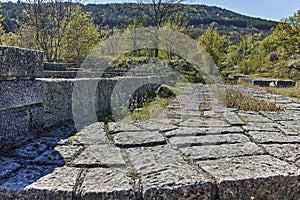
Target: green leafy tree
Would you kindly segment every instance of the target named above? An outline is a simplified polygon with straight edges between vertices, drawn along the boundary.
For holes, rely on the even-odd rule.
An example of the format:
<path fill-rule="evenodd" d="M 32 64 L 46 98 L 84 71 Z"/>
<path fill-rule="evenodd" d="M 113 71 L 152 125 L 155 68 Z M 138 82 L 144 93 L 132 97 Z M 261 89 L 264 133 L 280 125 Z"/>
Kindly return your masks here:
<path fill-rule="evenodd" d="M 290 58 L 291 56 L 298 55 L 300 54 L 300 10 L 298 10 L 293 16 L 289 17 L 282 22 L 279 23 L 272 34 L 264 39 L 261 44 L 261 47 L 263 51 L 267 54 L 273 52 L 277 52 L 281 58 L 286 59 Z"/>
<path fill-rule="evenodd" d="M 87 55 L 100 41 L 100 35 L 98 31 L 98 28 L 94 25 L 93 20 L 90 13 L 86 12 L 83 12 L 81 6 L 77 6 L 73 10 L 70 16 L 71 17 L 69 22 L 65 29 L 64 33 L 64 37 L 62 39 L 61 57 L 66 58 L 69 62 L 73 62 L 80 63 Z"/>
<path fill-rule="evenodd" d="M 2 7 L 0 3 L 0 44 L 3 44 L 4 36 L 5 36 L 5 32 L 2 24 L 3 22 L 3 18 L 1 14 L 2 8 L 1 10 Z"/>
<path fill-rule="evenodd" d="M 228 44 L 228 41 L 225 35 L 218 34 L 217 27 L 213 26 L 208 27 L 206 31 L 197 39 L 197 41 L 211 56 L 215 63 L 221 72 L 224 68 L 225 67 L 221 64 L 224 60 L 226 53 L 226 48 Z"/>
<path fill-rule="evenodd" d="M 263 63 L 264 56 L 259 47 L 260 45 L 261 37 L 263 37 L 259 34 L 256 34 L 252 35 L 245 35 L 239 43 L 230 45 L 227 49 L 227 53 L 226 58 L 225 60 L 227 65 L 232 69 L 236 69 L 240 72 L 247 74 L 253 73 L 261 67 L 262 67 Z"/>
<path fill-rule="evenodd" d="M 76 5 L 74 1 L 70 0 L 71 1 L 49 0 L 26 0 L 25 8 L 23 14 L 23 22 L 19 25 L 23 31 L 20 35 L 26 38 L 31 37 L 35 44 L 32 45 L 31 42 L 26 44 L 29 48 L 33 47 L 43 51 L 47 61 L 55 61 L 59 60 L 64 35 L 67 27 L 70 21 L 72 13 Z"/>

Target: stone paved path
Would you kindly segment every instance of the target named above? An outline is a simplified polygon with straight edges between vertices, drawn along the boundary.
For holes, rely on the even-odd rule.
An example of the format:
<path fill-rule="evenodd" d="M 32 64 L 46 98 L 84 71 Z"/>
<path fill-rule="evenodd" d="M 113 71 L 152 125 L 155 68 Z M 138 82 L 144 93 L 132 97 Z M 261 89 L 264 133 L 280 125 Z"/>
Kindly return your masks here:
<path fill-rule="evenodd" d="M 187 89 L 157 118 L 144 122 L 130 124 L 126 123 L 96 123 L 82 130 L 74 136 L 64 139 L 58 136 L 60 132 L 73 132 L 72 126 L 53 133 L 57 137 L 43 137 L 13 152 L 7 152 L 5 156 L 0 158 L 0 199 L 118 199 L 122 200 L 131 199 L 234 199 L 300 199 L 300 102 L 286 97 L 235 85 L 235 89 L 243 91 L 256 97 L 275 102 L 279 106 L 286 108 L 286 111 L 278 113 L 268 112 L 250 112 L 230 109 L 220 106 L 210 106 L 206 104 L 199 112 L 199 104 L 211 100 L 211 95 L 207 86 L 192 86 Z"/>

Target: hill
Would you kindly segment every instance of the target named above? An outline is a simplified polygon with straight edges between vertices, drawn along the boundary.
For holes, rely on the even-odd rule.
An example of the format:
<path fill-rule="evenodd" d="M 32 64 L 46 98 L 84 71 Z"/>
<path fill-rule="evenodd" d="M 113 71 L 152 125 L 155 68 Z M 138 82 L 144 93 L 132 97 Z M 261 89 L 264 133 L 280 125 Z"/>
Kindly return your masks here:
<path fill-rule="evenodd" d="M 195 27 L 195 34 L 199 34 L 201 32 L 213 22 L 217 23 L 221 32 L 227 33 L 231 32 L 244 33 L 262 32 L 268 34 L 272 27 L 276 26 L 277 22 L 243 15 L 224 9 L 218 7 L 202 5 L 184 5 L 182 9 L 183 14 L 189 22 L 189 24 Z M 91 12 L 95 23 L 102 29 L 110 29 L 115 27 L 120 28 L 124 28 L 129 24 L 133 22 L 137 15 L 136 6 L 135 4 L 88 4 L 86 5 L 82 5 L 84 11 Z M 9 2 L 5 3 L 2 3 L 2 14 L 4 18 L 4 27 L 7 32 L 13 31 L 16 29 L 19 18 L 25 5 L 24 3 L 16 3 Z M 152 25 L 150 20 L 145 20 L 143 22 L 144 26 L 148 26 Z"/>

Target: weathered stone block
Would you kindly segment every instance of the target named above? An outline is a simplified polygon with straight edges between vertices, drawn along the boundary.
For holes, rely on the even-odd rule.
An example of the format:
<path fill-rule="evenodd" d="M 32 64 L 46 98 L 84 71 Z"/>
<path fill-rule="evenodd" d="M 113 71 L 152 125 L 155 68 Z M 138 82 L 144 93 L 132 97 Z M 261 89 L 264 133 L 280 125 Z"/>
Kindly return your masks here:
<path fill-rule="evenodd" d="M 229 158 L 217 160 L 205 161 L 198 162 L 197 164 L 217 179 L 218 186 L 219 198 L 222 199 L 275 199 L 294 199 L 299 197 L 300 193 L 299 183 L 300 179 L 299 174 L 299 169 L 294 166 L 273 157 L 266 155 L 260 156 L 252 156 L 236 158 Z"/>
<path fill-rule="evenodd" d="M 162 134 L 157 131 L 143 131 L 139 132 L 123 132 L 113 135 L 115 141 L 115 145 L 119 147 L 129 148 L 134 147 L 148 146 L 152 146 L 166 144 L 166 141 Z"/>
<path fill-rule="evenodd" d="M 119 169 L 95 168 L 88 171 L 86 176 L 83 181 L 82 187 L 81 198 L 79 199 L 88 200 L 92 199 L 119 200 L 133 200 L 137 199 L 135 195 L 135 192 L 133 188 L 133 183 L 132 179 L 128 176 L 128 172 L 125 168 L 123 169 Z"/>
<path fill-rule="evenodd" d="M 0 46 L 0 77 L 28 77 L 33 78 L 38 77 L 42 77 L 43 73 L 43 69 L 42 65 L 43 59 L 43 53 L 39 51 L 32 50 L 20 48 L 10 47 L 4 46 Z"/>
<path fill-rule="evenodd" d="M 33 136 L 30 132 L 30 112 L 27 108 L 23 108 L 21 109 L 16 110 L 4 111 L 0 112 L 0 144 L 0 149 L 4 149 L 8 148 L 12 146 L 15 146 L 33 137 Z"/>
<path fill-rule="evenodd" d="M 72 164 L 73 165 L 77 167 L 123 167 L 125 166 L 125 162 L 123 159 L 120 149 L 111 144 L 110 145 L 106 144 L 102 144 L 104 145 L 88 145 L 80 155 L 76 157 Z"/>
<path fill-rule="evenodd" d="M 40 199 L 51 199 L 55 200 L 64 199 L 71 199 L 75 198 L 75 192 L 74 188 L 75 188 L 76 181 L 79 176 L 81 169 L 66 167 L 61 167 L 63 168 L 58 168 L 56 169 L 52 172 L 38 180 L 34 183 L 29 185 L 25 188 L 27 195 L 32 198 L 27 198 L 30 199 L 36 199 L 37 197 Z"/>
<path fill-rule="evenodd" d="M 244 156 L 249 155 L 247 156 L 254 155 L 260 155 L 264 153 L 263 150 L 254 143 L 250 142 L 245 143 L 229 144 L 217 145 L 199 146 L 195 146 L 183 148 L 179 149 L 184 153 L 184 155 L 189 157 L 193 159 L 194 160 L 200 160 L 215 159 L 226 158 Z"/>
<path fill-rule="evenodd" d="M 57 80 L 53 79 L 41 79 L 43 83 L 44 97 L 43 102 L 44 100 L 44 118 L 45 128 L 47 128 L 52 127 L 57 125 L 61 125 L 72 120 L 73 119 L 72 112 L 72 93 L 73 89 L 74 81 L 70 80 L 60 79 Z"/>
<path fill-rule="evenodd" d="M 1 82 L 0 80 L 0 110 L 3 110 L 25 106 L 36 104 L 42 104 L 43 102 L 43 86 L 41 81 L 35 80 L 14 80 L 6 81 L 2 80 Z"/>
<path fill-rule="evenodd" d="M 196 146 L 209 145 L 228 144 L 241 143 L 245 143 L 250 142 L 249 138 L 246 136 L 242 134 L 225 134 L 223 135 L 210 135 L 200 136 L 180 137 L 174 137 L 169 139 L 170 143 L 175 145 L 180 148 L 185 147 Z"/>
<path fill-rule="evenodd" d="M 55 71 L 66 71 L 66 64 L 62 63 L 56 63 L 48 62 L 44 62 L 43 64 L 43 68 L 44 70 Z"/>

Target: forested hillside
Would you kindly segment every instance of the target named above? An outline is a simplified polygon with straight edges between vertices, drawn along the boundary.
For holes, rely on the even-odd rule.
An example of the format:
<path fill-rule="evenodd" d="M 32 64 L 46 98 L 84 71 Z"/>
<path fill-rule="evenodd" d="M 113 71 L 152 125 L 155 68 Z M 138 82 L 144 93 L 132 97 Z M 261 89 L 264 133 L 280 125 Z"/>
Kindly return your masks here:
<path fill-rule="evenodd" d="M 277 25 L 277 22 L 250 17 L 246 16 L 221 8 L 202 5 L 184 5 L 181 9 L 182 12 L 189 24 L 194 26 L 195 30 L 201 33 L 213 22 L 217 23 L 221 32 L 237 31 L 245 33 L 249 33 L 265 31 L 269 32 L 271 28 Z M 88 4 L 86 5 L 81 5 L 84 12 L 91 12 L 92 17 L 94 18 L 94 22 L 100 29 L 125 28 L 134 21 L 139 13 L 138 12 L 135 4 Z M 7 32 L 13 31 L 17 28 L 17 23 L 21 15 L 24 8 L 24 3 L 15 3 L 9 2 L 7 3 L 2 3 L 2 13 L 4 20 L 4 27 Z M 143 19 L 142 24 L 145 26 L 149 26 L 153 25 L 151 21 L 140 17 L 137 19 Z"/>

